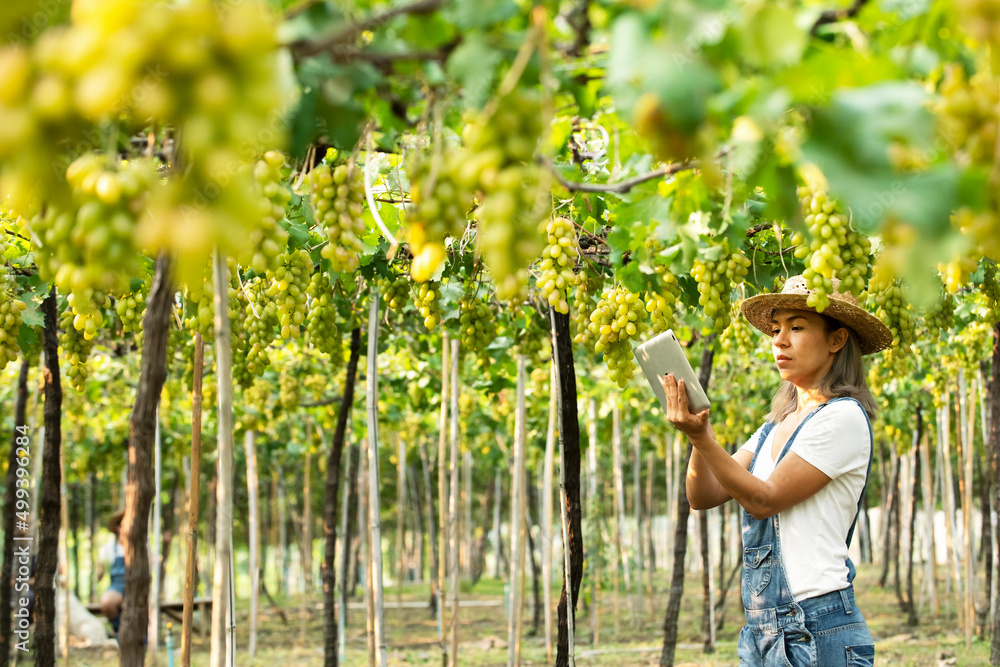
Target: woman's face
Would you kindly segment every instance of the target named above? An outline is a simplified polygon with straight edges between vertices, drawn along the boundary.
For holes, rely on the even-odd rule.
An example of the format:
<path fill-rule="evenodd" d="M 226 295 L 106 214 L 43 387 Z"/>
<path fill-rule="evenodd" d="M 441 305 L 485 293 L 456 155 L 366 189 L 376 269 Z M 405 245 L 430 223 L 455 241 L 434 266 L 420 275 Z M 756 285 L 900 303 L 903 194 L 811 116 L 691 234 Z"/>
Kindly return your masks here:
<path fill-rule="evenodd" d="M 772 315 L 772 352 L 782 379 L 790 382 L 800 389 L 806 389 L 817 386 L 830 370 L 836 354 L 846 342 L 848 334 L 844 327 L 828 333 L 825 318 L 815 312 L 802 310 L 776 309 Z"/>

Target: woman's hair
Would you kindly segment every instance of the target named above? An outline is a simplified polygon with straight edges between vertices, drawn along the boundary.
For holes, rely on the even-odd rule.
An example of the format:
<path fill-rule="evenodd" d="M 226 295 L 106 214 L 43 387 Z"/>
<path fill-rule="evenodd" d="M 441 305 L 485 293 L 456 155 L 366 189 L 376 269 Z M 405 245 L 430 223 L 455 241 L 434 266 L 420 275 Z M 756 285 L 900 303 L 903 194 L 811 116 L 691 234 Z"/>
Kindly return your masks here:
<path fill-rule="evenodd" d="M 860 403 L 870 419 L 874 419 L 877 411 L 876 403 L 867 385 L 860 345 L 855 332 L 837 320 L 822 314 L 827 335 L 843 327 L 848 333 L 847 342 L 836 354 L 831 368 L 818 387 L 820 393 L 829 399 L 844 397 L 854 398 Z M 779 424 L 797 408 L 797 388 L 790 382 L 783 380 L 772 401 L 768 420 Z"/>

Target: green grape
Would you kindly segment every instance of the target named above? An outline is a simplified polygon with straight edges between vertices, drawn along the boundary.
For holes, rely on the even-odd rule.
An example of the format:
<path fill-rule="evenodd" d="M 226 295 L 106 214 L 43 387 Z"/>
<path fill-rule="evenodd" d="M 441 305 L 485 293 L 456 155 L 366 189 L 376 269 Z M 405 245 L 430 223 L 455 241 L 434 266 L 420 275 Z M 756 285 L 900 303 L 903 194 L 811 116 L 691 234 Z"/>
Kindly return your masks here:
<path fill-rule="evenodd" d="M 292 193 L 283 184 L 282 169 L 285 165 L 285 156 L 279 151 L 272 150 L 265 153 L 263 158 L 257 162 L 254 168 L 254 177 L 260 190 L 262 200 L 261 207 L 266 211 L 260 225 L 250 231 L 250 240 L 253 250 L 250 266 L 259 275 L 276 268 L 278 259 L 282 249 L 287 245 L 288 233 L 279 223 L 284 219 L 286 209 L 292 198 Z"/>
<path fill-rule="evenodd" d="M 991 325 L 995 325 L 1000 319 L 1000 279 L 998 279 L 998 269 L 997 264 L 987 260 L 984 264 L 984 278 L 981 289 L 986 301 L 987 311 L 987 320 Z"/>
<path fill-rule="evenodd" d="M 441 305 L 441 300 L 440 283 L 428 281 L 417 285 L 415 289 L 415 304 L 419 313 L 424 319 L 424 325 L 430 331 L 436 328 L 442 317 L 443 311 Z"/>
<path fill-rule="evenodd" d="M 332 169 L 327 165 L 319 165 L 309 175 L 313 208 L 327 235 L 328 242 L 322 249 L 322 256 L 330 261 L 334 272 L 353 272 L 358 266 L 360 261 L 359 254 L 364 248 L 361 238 L 367 233 L 363 217 L 365 195 L 361 170 L 353 165 L 342 164 Z"/>
<path fill-rule="evenodd" d="M 308 251 L 303 248 L 281 255 L 278 259 L 278 264 L 275 270 L 267 273 L 267 279 L 271 282 L 266 295 L 271 299 L 277 310 L 281 337 L 286 340 L 299 338 L 306 313 L 306 298 L 313 267 Z"/>
<path fill-rule="evenodd" d="M 248 369 L 248 356 L 250 347 L 247 340 L 245 320 L 247 316 L 248 302 L 234 271 L 229 290 L 229 313 L 231 330 L 231 339 L 233 347 L 231 358 L 232 378 L 234 385 L 245 388 L 250 386 L 256 376 Z"/>
<path fill-rule="evenodd" d="M 139 289 L 127 293 L 116 299 L 115 306 L 116 312 L 121 320 L 123 333 L 134 332 L 135 345 L 141 350 L 144 338 L 143 325 L 143 318 L 145 314 L 148 284 L 144 283 Z"/>
<path fill-rule="evenodd" d="M 595 352 L 602 352 L 610 372 L 610 379 L 623 389 L 634 373 L 635 367 L 630 341 L 636 339 L 641 333 L 642 319 L 647 315 L 642 302 L 638 295 L 630 292 L 623 286 L 618 286 L 612 289 L 606 290 L 591 315 L 589 328 L 592 334 L 599 337 L 595 347 Z"/>
<path fill-rule="evenodd" d="M 947 332 L 954 326 L 955 300 L 953 296 L 946 291 L 941 291 L 936 301 L 928 308 L 924 318 L 927 326 L 928 335 L 933 339 L 937 339 L 943 332 Z"/>
<path fill-rule="evenodd" d="M 378 282 L 379 291 L 383 298 L 384 303 L 388 309 L 399 312 L 405 307 L 409 290 L 409 284 L 405 277 L 400 275 L 394 275 L 393 279 L 380 279 Z"/>
<path fill-rule="evenodd" d="M 211 275 L 207 275 L 204 283 L 188 286 L 185 290 L 185 311 L 188 315 L 184 320 L 184 326 L 193 333 L 200 332 L 206 341 L 214 340 L 214 289 Z"/>
<path fill-rule="evenodd" d="M 333 289 L 326 271 L 318 271 L 313 274 L 308 290 L 309 307 L 306 325 L 306 343 L 318 351 L 329 355 L 338 360 L 342 350 L 342 335 L 337 323 L 338 317 L 333 295 Z"/>
<path fill-rule="evenodd" d="M 474 167 L 482 158 L 465 149 L 443 151 L 438 155 L 413 159 L 408 163 L 407 172 L 411 182 L 410 203 L 406 210 L 408 226 L 407 237 L 413 257 L 410 273 L 416 283 L 427 282 L 445 259 L 445 242 L 448 237 L 458 238 L 463 235 L 468 223 L 468 212 L 473 206 L 478 177 Z"/>
<path fill-rule="evenodd" d="M 253 279 L 246 284 L 245 290 L 248 303 L 244 312 L 247 342 L 246 367 L 250 374 L 258 377 L 262 376 L 266 368 L 271 362 L 268 352 L 268 347 L 274 339 L 278 319 L 275 305 L 268 299 L 262 279 L 258 277 Z"/>
<path fill-rule="evenodd" d="M 61 348 L 60 359 L 65 361 L 67 365 L 65 373 L 72 387 L 80 392 L 84 391 L 89 374 L 87 362 L 94 345 L 93 339 L 85 336 L 81 330 L 76 327 L 74 321 L 76 317 L 71 309 L 67 308 L 60 314 L 60 332 L 59 339 Z"/>
<path fill-rule="evenodd" d="M 907 357 L 915 338 L 915 324 L 911 312 L 911 308 L 905 299 L 900 279 L 894 277 L 885 269 L 877 265 L 867 292 L 873 303 L 867 305 L 875 310 L 875 315 L 892 331 L 893 337 L 892 347 L 885 352 L 891 366 L 895 358 Z"/>
<path fill-rule="evenodd" d="M 459 316 L 461 339 L 463 347 L 482 354 L 496 336 L 495 315 L 484 300 L 476 299 L 472 294 L 464 296 L 459 305 L 460 318 Z"/>
<path fill-rule="evenodd" d="M 81 293 L 70 293 L 67 298 L 67 303 L 73 316 L 72 325 L 75 330 L 80 331 L 86 340 L 92 340 L 104 322 L 104 316 L 102 310 L 111 306 L 110 298 L 104 292 L 89 288 Z"/>
<path fill-rule="evenodd" d="M 661 278 L 660 292 L 648 291 L 645 305 L 646 311 L 650 314 L 653 333 L 658 334 L 672 328 L 675 314 L 678 304 L 679 285 L 676 276 L 661 265 L 657 265 L 654 270 Z"/>
<path fill-rule="evenodd" d="M 279 404 L 286 413 L 293 413 L 298 410 L 301 396 L 300 391 L 301 388 L 299 379 L 287 365 L 281 372 L 279 378 Z"/>
<path fill-rule="evenodd" d="M 963 68 L 959 63 L 945 67 L 945 74 L 940 85 L 938 100 L 934 106 L 940 133 L 949 146 L 955 147 L 964 160 L 977 164 L 992 165 L 996 150 L 998 123 L 997 105 L 1000 100 L 1000 91 L 997 79 L 986 69 L 967 79 Z"/>
<path fill-rule="evenodd" d="M 303 383 L 305 389 L 314 402 L 320 401 L 326 393 L 327 381 L 326 377 L 322 373 L 314 372 L 305 376 Z M 417 383 L 412 383 L 411 386 L 417 386 Z"/>
<path fill-rule="evenodd" d="M 583 274 L 577 288 L 575 299 L 576 308 L 574 317 L 571 323 L 571 332 L 573 336 L 573 342 L 584 346 L 587 351 L 592 354 L 596 353 L 595 347 L 598 337 L 590 329 L 590 315 L 596 307 L 597 303 L 596 295 L 601 290 L 603 282 L 602 276 Z"/>
<path fill-rule="evenodd" d="M 533 309 L 525 310 L 518 307 L 512 308 L 511 323 L 516 319 L 523 317 L 526 325 L 522 328 L 513 326 L 513 337 L 516 353 L 525 356 L 529 361 L 529 365 L 535 366 L 544 363 L 551 355 L 550 334 L 549 321 L 546 313 L 537 311 Z"/>
<path fill-rule="evenodd" d="M 22 322 L 23 312 L 26 308 L 26 304 L 18 298 L 12 289 L 8 287 L 0 291 L 0 370 L 4 370 L 9 362 L 16 361 L 20 352 L 20 348 L 17 340 Z"/>
<path fill-rule="evenodd" d="M 720 338 L 720 344 L 723 350 L 733 353 L 740 364 L 754 355 L 755 343 L 751 327 L 746 319 L 742 316 L 741 307 L 741 302 L 734 302 L 731 311 L 731 322 Z"/>
<path fill-rule="evenodd" d="M 721 333 L 728 327 L 731 319 L 730 294 L 733 287 L 742 283 L 751 263 L 740 249 L 730 253 L 727 241 L 722 243 L 722 255 L 716 260 L 695 259 L 691 274 L 697 282 L 699 294 L 699 303 L 704 309 L 705 314 L 710 320 L 715 331 Z"/>
<path fill-rule="evenodd" d="M 798 194 L 811 240 L 808 244 L 801 232 L 793 234 L 792 243 L 796 245 L 795 256 L 805 261 L 806 267 L 803 273 L 808 288 L 812 291 L 807 300 L 807 304 L 822 313 L 829 306 L 829 296 L 833 291 L 833 278 L 840 280 L 839 291 L 852 293 L 856 296 L 862 292 L 869 274 L 870 241 L 851 226 L 848 216 L 842 212 L 836 200 L 830 199 L 827 192 L 813 185 L 799 187 Z"/>
<path fill-rule="evenodd" d="M 250 385 L 244 387 L 243 395 L 245 410 L 242 416 L 242 425 L 245 430 L 263 430 L 269 422 L 269 401 L 271 395 L 269 382 L 261 378 L 255 378 Z"/>
<path fill-rule="evenodd" d="M 546 224 L 547 244 L 542 252 L 542 258 L 538 264 L 540 272 L 537 283 L 547 303 L 562 314 L 569 314 L 568 289 L 579 282 L 579 277 L 574 271 L 576 260 L 579 254 L 573 224 L 568 218 L 554 218 Z"/>

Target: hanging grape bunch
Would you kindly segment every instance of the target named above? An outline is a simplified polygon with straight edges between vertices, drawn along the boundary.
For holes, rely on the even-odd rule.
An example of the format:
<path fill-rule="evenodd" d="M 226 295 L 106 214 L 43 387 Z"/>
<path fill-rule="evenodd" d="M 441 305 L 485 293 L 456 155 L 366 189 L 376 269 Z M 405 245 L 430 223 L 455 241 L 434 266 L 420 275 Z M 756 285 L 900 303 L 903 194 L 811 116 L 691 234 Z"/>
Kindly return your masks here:
<path fill-rule="evenodd" d="M 330 261 L 334 272 L 353 272 L 359 265 L 359 253 L 364 249 L 361 239 L 367 231 L 363 218 L 365 194 L 361 170 L 355 165 L 341 164 L 334 167 L 324 164 L 313 169 L 309 177 L 313 210 L 325 229 L 328 242 L 322 249 L 322 256 Z"/>
<path fill-rule="evenodd" d="M 78 391 L 84 391 L 89 373 L 87 366 L 87 361 L 94 345 L 93 338 L 86 338 L 82 331 L 77 329 L 74 325 L 75 316 L 71 308 L 65 308 L 60 316 L 60 327 L 59 342 L 61 349 L 59 357 L 67 362 L 66 374 L 71 386 Z"/>
<path fill-rule="evenodd" d="M 87 289 L 82 294 L 70 293 L 67 297 L 67 303 L 72 314 L 72 325 L 74 329 L 81 332 L 86 340 L 92 340 L 104 322 L 104 316 L 102 309 L 111 307 L 111 301 L 107 294 L 99 290 Z"/>
<path fill-rule="evenodd" d="M 493 276 L 498 298 L 503 301 L 523 298 L 528 284 L 528 264 L 538 256 L 545 244 L 541 226 L 550 213 L 551 204 L 541 168 L 534 160 L 535 148 L 541 135 L 543 114 L 540 95 L 525 89 L 517 89 L 498 99 L 493 114 L 485 113 L 464 128 L 463 140 L 474 155 L 490 155 L 491 159 L 475 167 L 479 169 L 479 187 L 485 196 L 474 214 L 477 221 L 477 249 Z"/>
<path fill-rule="evenodd" d="M 731 311 L 731 323 L 723 332 L 720 338 L 720 343 L 723 350 L 735 352 L 735 357 L 741 363 L 754 355 L 755 343 L 749 322 L 742 316 L 741 307 L 741 302 L 734 302 Z"/>
<path fill-rule="evenodd" d="M 798 188 L 798 194 L 811 241 L 807 241 L 801 233 L 794 233 L 791 240 L 796 247 L 795 256 L 805 261 L 806 268 L 803 273 L 807 286 L 812 292 L 807 299 L 807 304 L 822 313 L 829 305 L 829 296 L 833 291 L 832 278 L 840 280 L 839 291 L 858 295 L 863 291 L 869 274 L 869 258 L 871 246 L 868 238 L 852 228 L 847 215 L 842 212 L 836 200 L 830 198 L 825 191 L 814 185 L 807 185 Z"/>
<path fill-rule="evenodd" d="M 300 401 L 300 393 L 301 387 L 300 380 L 289 365 L 285 364 L 279 376 L 279 404 L 286 413 L 293 413 L 298 410 Z"/>
<path fill-rule="evenodd" d="M 441 320 L 442 314 L 441 302 L 440 283 L 428 281 L 420 284 L 415 287 L 415 304 L 420 315 L 424 318 L 423 321 L 426 328 L 431 331 L 436 327 Z"/>
<path fill-rule="evenodd" d="M 256 376 L 249 370 L 247 361 L 250 347 L 246 333 L 249 329 L 246 322 L 247 316 L 248 301 L 243 289 L 240 285 L 236 271 L 231 271 L 232 278 L 228 290 L 228 308 L 231 330 L 232 358 L 231 366 L 233 385 L 244 388 L 249 387 Z"/>
<path fill-rule="evenodd" d="M 574 271 L 576 260 L 578 256 L 577 243 L 572 221 L 561 217 L 550 220 L 546 225 L 547 243 L 542 252 L 542 258 L 538 264 L 540 272 L 537 282 L 547 303 L 562 314 L 569 314 L 568 289 L 579 282 L 579 277 Z"/>
<path fill-rule="evenodd" d="M 467 294 L 459 303 L 459 318 L 461 339 L 463 348 L 482 354 L 496 336 L 495 315 L 484 300 L 475 298 L 473 294 Z"/>
<path fill-rule="evenodd" d="M 953 296 L 946 291 L 942 290 L 939 294 L 935 302 L 929 306 L 925 315 L 925 322 L 927 326 L 928 335 L 934 340 L 954 327 L 955 301 Z"/>
<path fill-rule="evenodd" d="M 39 243 L 34 249 L 40 277 L 47 281 L 53 281 L 61 292 L 89 300 L 89 290 L 122 291 L 128 287 L 128 276 L 141 274 L 140 260 L 134 238 L 138 217 L 144 213 L 147 192 L 157 180 L 156 168 L 150 160 L 140 159 L 115 166 L 113 158 L 94 153 L 88 153 L 74 161 L 66 170 L 66 178 L 72 190 L 72 205 L 68 208 L 53 206 L 31 221 L 31 228 Z"/>
<path fill-rule="evenodd" d="M 337 354 L 341 347 L 341 335 L 337 322 L 338 317 L 336 307 L 333 301 L 333 289 L 326 271 L 318 271 L 313 274 L 308 290 L 309 302 L 309 309 L 306 324 L 306 343 L 320 352 L 333 356 Z"/>
<path fill-rule="evenodd" d="M 992 326 L 996 324 L 1000 319 L 1000 277 L 998 277 L 998 265 L 991 261 L 986 261 L 984 264 L 984 277 L 981 289 L 985 299 L 987 312 L 986 317 L 987 322 Z"/>
<path fill-rule="evenodd" d="M 610 372 L 610 379 L 623 389 L 634 373 L 635 367 L 630 341 L 635 340 L 641 332 L 641 321 L 646 316 L 646 312 L 638 295 L 630 292 L 624 286 L 620 285 L 612 289 L 606 290 L 590 317 L 590 332 L 599 337 L 594 350 L 603 353 Z"/>
<path fill-rule="evenodd" d="M 135 343 L 141 349 L 143 337 L 142 320 L 145 313 L 148 285 L 144 282 L 140 288 L 125 294 L 116 300 L 115 309 L 122 323 L 122 333 L 134 332 Z"/>
<path fill-rule="evenodd" d="M 712 322 L 714 331 L 721 333 L 728 327 L 731 319 L 731 292 L 734 287 L 742 283 L 751 263 L 741 249 L 730 251 L 728 243 L 724 241 L 720 246 L 721 252 L 718 259 L 695 259 L 691 274 L 695 278 L 700 295 L 699 303 L 704 309 L 705 314 Z"/>
<path fill-rule="evenodd" d="M 288 233 L 279 223 L 284 219 L 286 209 L 293 195 L 283 184 L 282 169 L 285 165 L 285 157 L 281 152 L 272 150 L 265 153 L 264 157 L 255 163 L 254 174 L 262 198 L 261 207 L 265 213 L 259 225 L 250 231 L 250 241 L 253 251 L 250 267 L 257 273 L 262 274 L 277 267 L 278 258 L 282 250 L 287 245 Z"/>
<path fill-rule="evenodd" d="M 482 162 L 482 156 L 477 156 L 464 149 L 442 148 L 438 154 L 411 160 L 407 166 L 407 173 L 411 180 L 410 204 L 407 208 L 408 240 L 413 257 L 410 272 L 414 282 L 422 283 L 430 279 L 445 259 L 445 242 L 448 237 L 461 238 L 468 224 L 468 211 L 473 207 L 478 174 L 476 164 Z"/>
<path fill-rule="evenodd" d="M 893 333 L 893 345 L 885 352 L 890 365 L 898 358 L 907 356 L 909 350 L 915 339 L 915 325 L 908 305 L 904 297 L 901 281 L 893 276 L 885 269 L 877 265 L 868 290 L 870 301 L 866 298 L 866 305 L 870 310 L 874 309 L 876 315 Z"/>
<path fill-rule="evenodd" d="M 194 283 L 185 288 L 185 314 L 184 325 L 191 333 L 200 332 L 206 340 L 212 340 L 214 336 L 214 293 L 211 272 L 206 271 L 205 283 Z"/>
<path fill-rule="evenodd" d="M 980 258 L 985 256 L 994 261 L 1000 260 L 1000 219 L 991 211 L 973 211 L 967 207 L 963 207 L 952 213 L 950 220 L 952 229 L 971 241 L 971 247 L 961 250 L 956 250 L 950 262 L 938 264 L 938 270 L 944 275 L 946 290 L 952 294 L 957 294 L 969 281 L 972 274 L 976 272 Z"/>
<path fill-rule="evenodd" d="M 18 298 L 12 288 L 8 286 L 0 290 L 0 370 L 6 369 L 7 364 L 17 360 L 20 350 L 17 340 L 22 322 L 23 312 L 26 308 L 26 304 Z"/>
<path fill-rule="evenodd" d="M 519 309 L 521 312 L 515 312 L 511 322 L 516 353 L 525 356 L 531 365 L 541 364 L 551 356 L 550 333 L 549 321 L 546 312 L 540 312 L 533 309 Z M 524 327 L 515 327 L 514 320 L 524 317 Z"/>
<path fill-rule="evenodd" d="M 306 298 L 313 267 L 308 251 L 304 247 L 279 255 L 276 269 L 267 273 L 266 277 L 270 282 L 266 295 L 276 306 L 281 337 L 286 340 L 299 338 L 306 313 Z"/>
<path fill-rule="evenodd" d="M 262 376 L 266 368 L 271 362 L 267 349 L 274 339 L 277 316 L 276 307 L 267 296 L 262 279 L 258 277 L 248 282 L 245 286 L 246 295 L 248 302 L 244 313 L 248 348 L 246 359 L 246 367 L 250 374 L 258 377 Z"/>
<path fill-rule="evenodd" d="M 949 146 L 953 146 L 964 155 L 965 159 L 975 164 L 993 164 L 996 149 L 998 122 L 998 81 L 986 70 L 980 71 L 967 80 L 962 65 L 955 64 L 947 67 L 939 89 L 939 97 L 934 109 L 938 121 L 939 131 Z"/>
<path fill-rule="evenodd" d="M 575 299 L 576 308 L 574 317 L 571 323 L 571 331 L 574 343 L 583 345 L 586 350 L 592 354 L 596 353 L 595 346 L 599 336 L 590 331 L 590 316 L 597 304 L 597 295 L 603 284 L 603 277 L 599 275 L 581 274 L 581 278 L 577 288 Z"/>
<path fill-rule="evenodd" d="M 654 334 L 659 334 L 673 327 L 674 317 L 678 302 L 678 296 L 680 288 L 676 276 L 663 265 L 655 265 L 654 273 L 660 276 L 659 291 L 648 290 L 645 308 L 651 317 L 651 325 Z"/>
<path fill-rule="evenodd" d="M 404 276 L 394 274 L 392 279 L 382 278 L 378 279 L 378 285 L 380 293 L 387 308 L 396 312 L 400 313 L 406 304 L 408 294 L 410 290 L 409 283 Z"/>

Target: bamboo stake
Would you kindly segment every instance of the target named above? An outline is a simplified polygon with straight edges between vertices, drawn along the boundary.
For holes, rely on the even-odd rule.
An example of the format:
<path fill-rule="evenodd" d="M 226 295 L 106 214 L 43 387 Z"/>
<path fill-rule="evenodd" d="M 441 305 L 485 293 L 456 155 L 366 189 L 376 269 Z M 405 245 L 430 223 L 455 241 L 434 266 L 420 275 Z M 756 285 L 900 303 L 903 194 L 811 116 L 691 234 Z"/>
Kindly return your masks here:
<path fill-rule="evenodd" d="M 443 595 L 448 557 L 447 545 L 448 547 L 447 499 L 446 471 L 445 467 L 447 443 L 450 366 L 450 351 L 451 347 L 448 332 L 442 334 L 442 388 L 440 406 L 438 447 L 436 462 L 438 473 L 439 550 L 436 595 L 437 630 L 442 654 L 442 667 L 448 664 L 448 652 L 444 637 L 443 620 Z"/>
<path fill-rule="evenodd" d="M 636 556 L 635 592 L 636 596 L 634 607 L 634 622 L 637 628 L 642 628 L 642 620 L 643 596 L 642 583 L 644 566 L 642 528 L 641 460 L 641 451 L 640 426 L 637 422 L 633 429 L 634 462 L 633 467 L 634 500 L 633 504 L 635 524 L 634 535 L 632 546 Z"/>
<path fill-rule="evenodd" d="M 647 547 L 650 554 L 650 563 L 646 570 L 646 591 L 649 604 L 651 617 L 655 617 L 656 605 L 653 589 L 653 575 L 654 565 L 653 552 L 654 548 L 652 522 L 654 514 L 653 501 L 655 452 L 651 450 L 647 452 L 647 470 L 645 514 L 645 523 Z"/>
<path fill-rule="evenodd" d="M 946 508 L 946 533 L 947 547 L 952 565 L 952 578 L 954 582 L 954 595 L 957 613 L 960 626 L 964 626 L 964 605 L 962 601 L 962 580 L 959 570 L 958 555 L 954 539 L 957 528 L 955 523 L 957 514 L 953 492 L 953 478 L 951 470 L 950 455 L 950 394 L 946 391 L 944 395 L 944 406 L 941 411 L 941 428 L 942 438 L 941 443 L 944 466 L 944 485 L 943 489 Z"/>
<path fill-rule="evenodd" d="M 232 395 L 232 380 L 230 328 L 228 314 L 228 299 L 226 287 L 229 283 L 227 261 L 216 248 L 213 260 L 215 327 L 219 409 L 218 414 L 218 468 L 215 559 L 213 593 L 212 635 L 210 662 L 210 667 L 224 667 L 226 637 L 225 610 L 230 586 L 230 564 L 233 502 L 232 476 L 233 472 Z"/>
<path fill-rule="evenodd" d="M 62 562 L 64 575 L 62 578 L 64 586 L 61 592 L 63 599 L 63 626 L 59 635 L 59 640 L 61 655 L 67 666 L 69 665 L 69 653 L 70 619 L 69 611 L 70 597 L 69 554 L 68 545 L 69 533 L 68 529 L 69 521 L 68 497 L 65 470 L 65 448 L 61 448 L 59 457 L 60 473 L 60 517 L 59 540 L 59 558 Z"/>
<path fill-rule="evenodd" d="M 933 615 L 938 616 L 938 604 L 936 594 L 936 576 L 934 538 L 934 517 L 935 509 L 930 460 L 930 437 L 926 439 L 928 444 L 920 448 L 919 454 L 921 458 L 921 470 L 925 516 L 924 527 L 924 583 L 927 589 L 929 597 L 929 606 Z"/>
<path fill-rule="evenodd" d="M 378 387 L 379 383 L 377 362 L 379 326 L 378 318 L 379 304 L 379 289 L 373 288 L 370 303 L 368 342 L 368 363 L 366 385 L 369 473 L 369 513 L 371 565 L 371 573 L 373 589 L 373 602 L 375 610 L 374 633 L 377 652 L 377 667 L 387 667 L 387 650 L 385 637 L 382 557 L 378 474 L 379 470 L 378 451 Z"/>
<path fill-rule="evenodd" d="M 525 466 L 524 459 L 526 407 L 525 396 L 526 370 L 526 358 L 522 355 L 517 356 L 517 383 L 511 503 L 511 527 L 510 540 L 511 546 L 510 573 L 509 577 L 511 596 L 508 618 L 508 667 L 518 666 L 518 647 L 520 643 L 519 624 L 521 613 L 521 602 L 524 553 L 522 548 L 524 524 L 524 495 L 525 487 L 524 470 Z"/>
<path fill-rule="evenodd" d="M 397 599 L 401 607 L 402 602 L 404 573 L 406 566 L 405 548 L 403 543 L 404 539 L 404 506 L 406 495 L 405 491 L 406 480 L 405 469 L 406 447 L 403 439 L 397 432 L 396 436 L 397 450 L 397 522 L 396 541 L 397 563 Z"/>
<path fill-rule="evenodd" d="M 363 573 L 364 581 L 364 600 L 366 611 L 366 633 L 368 652 L 368 661 L 369 667 L 375 667 L 376 661 L 375 656 L 376 652 L 374 628 L 373 580 L 371 574 L 371 549 L 369 541 L 370 532 L 366 528 L 367 519 L 369 515 L 368 506 L 370 499 L 368 488 L 369 482 L 368 469 L 369 465 L 368 442 L 366 437 L 362 442 L 362 449 L 360 457 L 360 472 L 357 482 L 359 487 L 358 496 L 358 529 L 361 541 L 360 567 Z"/>
<path fill-rule="evenodd" d="M 973 511 L 973 477 L 974 447 L 976 380 L 974 375 L 971 380 L 970 390 L 966 395 L 968 410 L 968 417 L 963 416 L 966 422 L 964 454 L 965 478 L 963 510 L 965 556 L 965 565 L 967 582 L 966 591 L 966 648 L 971 648 L 976 616 L 975 602 L 977 585 L 976 572 L 976 560 L 974 556 L 975 544 L 972 533 L 973 529 L 972 515 Z M 960 372 L 960 382 L 964 391 L 965 378 L 964 372 Z"/>
<path fill-rule="evenodd" d="M 472 514 L 471 510 L 472 504 L 472 454 L 470 449 L 466 449 L 462 455 L 462 473 L 463 487 L 461 499 L 464 512 L 462 520 L 463 528 L 463 544 L 462 548 L 463 560 L 463 572 L 466 577 L 471 577 L 472 567 Z"/>
<path fill-rule="evenodd" d="M 248 563 L 250 579 L 249 636 L 248 645 L 248 653 L 251 658 L 255 657 L 257 638 L 259 594 L 259 552 L 260 548 L 259 525 L 259 497 L 257 463 L 255 441 L 256 431 L 252 427 L 245 432 L 245 449 L 247 468 L 248 502 L 249 510 L 249 546 Z"/>
<path fill-rule="evenodd" d="M 554 455 L 557 412 L 557 394 L 558 388 L 555 382 L 555 362 L 553 359 L 550 368 L 550 391 L 549 412 L 543 468 L 543 481 L 541 521 L 542 525 L 541 543 L 542 573 L 544 608 L 544 624 L 546 659 L 551 663 L 553 654 L 551 593 L 552 579 L 552 513 L 553 509 L 552 496 L 553 460 Z"/>
<path fill-rule="evenodd" d="M 195 596 L 198 549 L 198 539 L 201 449 L 202 392 L 204 357 L 204 341 L 201 333 L 196 333 L 195 340 L 192 412 L 192 432 L 191 469 L 188 485 L 189 489 L 187 545 L 187 555 L 185 574 L 181 645 L 181 667 L 191 667 L 191 642 L 193 626 L 193 601 Z"/>
<path fill-rule="evenodd" d="M 587 453 L 588 471 L 588 518 L 592 532 L 596 537 L 599 531 L 598 510 L 597 461 L 597 414 L 596 399 L 590 398 L 588 405 L 588 438 L 589 444 Z M 599 600 L 601 572 L 600 561 L 601 555 L 595 546 L 591 546 L 589 560 L 593 563 L 594 573 L 590 578 L 591 582 L 591 603 L 590 608 L 591 644 L 596 647 L 599 643 Z M 564 551 L 566 547 L 565 541 L 563 547 Z"/>
<path fill-rule="evenodd" d="M 449 583 L 452 610 L 450 634 L 450 649 L 448 655 L 448 667 L 457 667 L 459 600 L 458 574 L 459 564 L 458 525 L 459 476 L 458 466 L 459 444 L 459 350 L 460 340 L 453 340 L 451 344 L 451 411 L 450 456 L 449 472 L 450 476 L 450 492 L 448 506 L 449 566 L 450 579 Z"/>
<path fill-rule="evenodd" d="M 627 601 L 634 611 L 629 563 L 629 555 L 623 544 L 624 532 L 624 492 L 622 451 L 620 417 L 620 406 L 616 401 L 613 407 L 613 457 L 614 497 L 616 520 L 615 528 L 616 556 L 620 559 Z M 616 604 L 616 636 L 618 633 L 618 612 Z M 615 590 L 615 599 L 618 599 L 618 588 L 616 583 Z"/>

